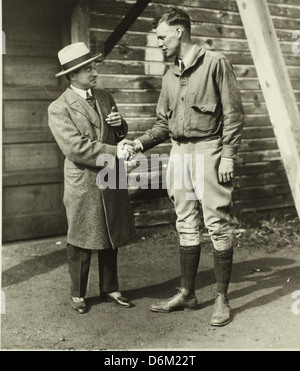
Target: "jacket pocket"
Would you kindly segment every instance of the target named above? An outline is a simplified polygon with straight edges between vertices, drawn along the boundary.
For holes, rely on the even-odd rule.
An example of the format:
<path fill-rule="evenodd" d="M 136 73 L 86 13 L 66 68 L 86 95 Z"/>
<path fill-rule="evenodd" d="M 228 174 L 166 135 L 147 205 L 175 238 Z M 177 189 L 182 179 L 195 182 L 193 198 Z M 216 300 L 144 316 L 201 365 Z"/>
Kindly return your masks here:
<path fill-rule="evenodd" d="M 217 105 L 216 103 L 210 104 L 203 104 L 199 103 L 201 104 L 196 104 L 192 105 L 192 110 L 193 108 L 196 112 L 205 114 L 206 113 L 215 113 Z"/>
<path fill-rule="evenodd" d="M 191 105 L 190 122 L 191 128 L 198 131 L 207 132 L 214 131 L 216 126 L 216 113 L 217 103 L 208 103 L 196 102 Z"/>

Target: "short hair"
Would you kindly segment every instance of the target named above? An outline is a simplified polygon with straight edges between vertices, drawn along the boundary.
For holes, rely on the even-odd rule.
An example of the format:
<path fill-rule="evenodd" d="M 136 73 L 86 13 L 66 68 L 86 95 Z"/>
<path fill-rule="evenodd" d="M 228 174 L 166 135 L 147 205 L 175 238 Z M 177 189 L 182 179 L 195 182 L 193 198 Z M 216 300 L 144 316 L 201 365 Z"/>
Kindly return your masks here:
<path fill-rule="evenodd" d="M 65 75 L 68 81 L 70 82 L 71 80 L 71 74 L 73 73 L 78 74 L 80 72 L 80 68 L 75 70 L 74 70 Z"/>
<path fill-rule="evenodd" d="M 191 35 L 191 20 L 189 15 L 181 9 L 176 7 L 171 7 L 162 13 L 158 18 L 154 19 L 153 24 L 153 28 L 156 29 L 162 22 L 166 22 L 167 24 L 171 26 L 176 25 L 182 25 Z"/>

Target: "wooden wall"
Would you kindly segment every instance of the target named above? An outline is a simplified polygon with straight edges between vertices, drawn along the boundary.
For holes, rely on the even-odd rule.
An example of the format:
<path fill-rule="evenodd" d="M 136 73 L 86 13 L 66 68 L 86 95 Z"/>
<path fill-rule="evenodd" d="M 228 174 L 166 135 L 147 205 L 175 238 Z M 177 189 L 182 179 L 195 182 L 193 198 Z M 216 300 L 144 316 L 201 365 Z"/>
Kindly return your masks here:
<path fill-rule="evenodd" d="M 3 29 L 6 35 L 6 54 L 3 59 L 3 237 L 3 241 L 11 241 L 63 234 L 66 232 L 66 220 L 64 208 L 62 203 L 63 187 L 63 157 L 56 144 L 48 127 L 47 109 L 49 104 L 61 94 L 61 87 L 55 76 L 60 67 L 57 58 L 57 53 L 65 42 L 69 43 L 65 29 L 69 30 L 68 19 L 68 12 L 64 2 L 54 0 L 3 0 Z"/>
<path fill-rule="evenodd" d="M 262 210 L 284 207 L 293 205 L 292 197 L 276 141 L 255 69 L 235 0 L 154 0 L 137 20 L 104 62 L 99 66 L 100 84 L 111 91 L 119 105 L 119 109 L 127 119 L 130 129 L 129 137 L 135 138 L 155 123 L 155 111 L 163 74 L 166 68 L 161 51 L 157 47 L 156 37 L 152 30 L 152 21 L 166 6 L 179 5 L 188 11 L 193 21 L 192 30 L 194 42 L 205 44 L 207 48 L 222 52 L 230 59 L 234 66 L 242 96 L 246 115 L 246 125 L 237 165 L 236 189 L 234 194 L 235 211 Z M 280 43 L 298 101 L 300 106 L 300 56 L 292 54 L 292 32 L 299 29 L 300 5 L 299 0 L 268 0 L 269 6 Z M 135 2 L 130 0 L 91 0 L 90 36 L 91 46 L 94 52 L 101 49 L 103 43 Z M 174 219 L 173 207 L 163 191 L 136 191 L 132 189 L 131 194 L 135 212 L 137 225 L 160 224 Z M 171 144 L 167 142 L 148 152 L 152 153 L 168 153 Z"/>
<path fill-rule="evenodd" d="M 64 88 L 54 76 L 60 68 L 57 59 L 57 52 L 70 42 L 71 24 L 71 6 L 74 2 L 70 0 L 3 0 L 3 29 L 6 34 L 7 44 L 4 58 L 3 139 L 3 242 L 64 234 L 67 227 L 62 199 L 63 189 L 63 157 L 51 134 L 47 124 L 47 106 L 58 97 Z M 233 62 L 240 86 L 247 115 L 245 132 L 238 163 L 235 196 L 235 210 L 267 209 L 293 205 L 289 187 L 248 46 L 235 1 L 231 0 L 154 0 L 133 25 L 99 68 L 100 77 L 99 82 L 113 93 L 121 111 L 128 121 L 130 129 L 129 137 L 134 138 L 152 126 L 155 121 L 155 111 L 163 74 L 166 67 L 151 26 L 152 20 L 167 5 L 182 5 L 190 13 L 193 20 L 193 33 L 195 42 L 205 43 L 210 47 L 223 52 Z M 300 103 L 300 57 L 292 54 L 292 31 L 299 29 L 300 5 L 298 0 L 269 0 L 270 8 L 298 101 Z M 89 0 L 90 10 L 90 41 L 93 53 L 102 48 L 103 43 L 135 2 L 130 0 Z M 165 190 L 130 190 L 137 226 L 149 226 L 175 221 L 174 211 Z M 167 142 L 147 153 L 168 153 L 171 145 Z"/>

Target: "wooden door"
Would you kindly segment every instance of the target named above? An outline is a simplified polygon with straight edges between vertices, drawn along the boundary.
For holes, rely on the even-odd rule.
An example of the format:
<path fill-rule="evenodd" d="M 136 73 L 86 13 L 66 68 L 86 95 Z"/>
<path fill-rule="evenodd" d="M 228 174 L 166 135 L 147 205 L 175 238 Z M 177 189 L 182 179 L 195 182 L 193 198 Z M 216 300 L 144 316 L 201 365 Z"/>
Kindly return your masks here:
<path fill-rule="evenodd" d="M 67 230 L 65 212 L 62 201 L 63 195 L 63 156 L 53 138 L 48 126 L 47 109 L 50 103 L 60 95 L 63 89 L 55 75 L 60 69 L 56 53 L 69 42 L 71 2 L 67 1 L 43 0 L 3 0 L 3 29 L 6 35 L 6 54 L 3 59 L 3 238 L 4 242 L 64 234 Z"/>

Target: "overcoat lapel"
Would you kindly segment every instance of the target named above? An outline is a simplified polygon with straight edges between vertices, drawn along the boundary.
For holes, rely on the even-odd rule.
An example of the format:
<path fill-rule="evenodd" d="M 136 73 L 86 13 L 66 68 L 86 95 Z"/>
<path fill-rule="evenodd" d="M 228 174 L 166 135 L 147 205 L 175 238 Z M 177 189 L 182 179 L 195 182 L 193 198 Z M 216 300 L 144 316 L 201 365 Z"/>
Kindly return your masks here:
<path fill-rule="evenodd" d="M 75 92 L 70 88 L 68 88 L 66 92 L 66 96 L 69 103 L 71 107 L 75 110 L 76 110 L 82 114 L 94 125 L 100 129 L 101 127 L 101 122 L 103 122 L 103 120 L 102 113 L 98 110 L 99 114 L 99 116 L 97 113 L 89 104 L 86 100 L 81 97 Z M 97 104 L 97 109 L 98 109 L 98 105 Z"/>
<path fill-rule="evenodd" d="M 92 92 L 94 97 L 96 98 L 96 104 L 97 110 L 99 114 L 102 124 L 101 133 L 101 137 L 100 141 L 105 144 L 108 133 L 108 126 L 106 122 L 104 121 L 110 112 L 108 112 L 107 104 L 106 106 L 104 103 L 104 99 L 100 91 L 97 91 L 93 90 Z"/>

